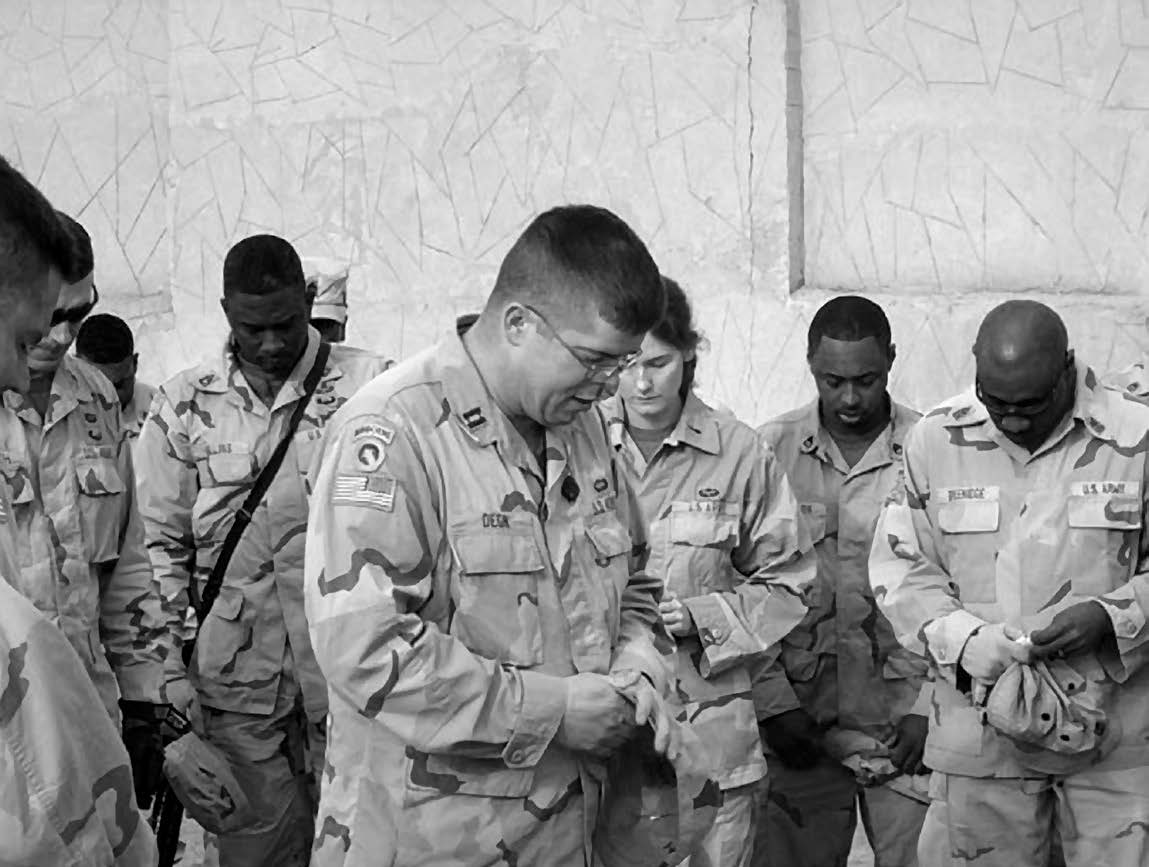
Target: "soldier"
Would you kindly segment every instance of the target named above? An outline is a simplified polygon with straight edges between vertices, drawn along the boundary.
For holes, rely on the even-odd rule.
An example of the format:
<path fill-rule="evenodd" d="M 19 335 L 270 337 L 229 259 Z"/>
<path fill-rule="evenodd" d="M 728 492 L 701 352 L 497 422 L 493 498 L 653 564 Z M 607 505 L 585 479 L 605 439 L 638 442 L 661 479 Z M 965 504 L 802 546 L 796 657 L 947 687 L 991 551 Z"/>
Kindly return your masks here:
<path fill-rule="evenodd" d="M 14 588 L 22 582 L 11 533 L 13 513 L 6 486 L 0 484 L 0 863 L 15 865 L 85 864 L 94 867 L 150 867 L 156 860 L 155 839 L 134 803 L 132 772 L 128 756 L 86 670 L 67 639 Z M 0 157 L 0 310 L 0 388 L 23 392 L 30 384 L 26 348 L 39 342 L 49 326 L 51 312 L 60 293 L 61 274 L 70 272 L 72 255 L 68 237 L 47 200 L 25 179 Z"/>
<path fill-rule="evenodd" d="M 693 728 L 712 752 L 715 777 L 725 793 L 714 825 L 688 862 L 693 867 L 746 867 L 750 862 L 756 822 L 756 790 L 767 769 L 758 733 L 749 662 L 760 656 L 801 621 L 805 612 L 804 593 L 814 576 L 814 561 L 808 537 L 800 530 L 796 502 L 784 474 L 766 444 L 745 424 L 706 405 L 692 390 L 701 336 L 693 325 L 690 303 L 677 282 L 663 278 L 668 310 L 644 339 L 640 356 L 622 373 L 618 395 L 604 403 L 611 440 L 637 496 L 651 545 L 647 571 L 663 579 L 666 588 L 660 608 L 664 624 L 677 640 L 678 694 Z"/>
<path fill-rule="evenodd" d="M 817 552 L 818 582 L 805 622 L 782 640 L 761 729 L 772 759 L 768 801 L 757 847 L 759 863 L 808 867 L 847 863 L 861 802 L 863 824 L 879 866 L 912 867 L 925 808 L 925 776 L 911 782 L 896 775 L 921 775 L 928 707 L 925 659 L 899 646 L 887 619 L 879 613 L 870 586 L 867 561 L 882 503 L 899 482 L 904 440 L 919 414 L 891 400 L 886 387 L 895 352 L 888 321 L 880 306 L 859 296 L 840 296 L 819 308 L 809 327 L 807 359 L 819 394 L 815 401 L 766 423 L 762 430 L 793 485 Z"/>
<path fill-rule="evenodd" d="M 308 528 L 306 598 L 316 655 L 331 687 L 331 738 L 313 866 L 372 863 L 405 865 L 588 865 L 604 759 L 644 723 L 669 675 L 669 637 L 658 627 L 657 582 L 639 573 L 644 547 L 629 488 L 614 459 L 603 420 L 594 406 L 636 351 L 665 303 L 658 271 L 641 241 L 619 217 L 598 207 L 579 205 L 552 209 L 533 220 L 506 256 L 482 315 L 460 320 L 457 333 L 397 367 L 356 395 L 329 428 Z M 626 677 L 644 687 L 644 704 L 632 708 L 615 687 Z"/>
<path fill-rule="evenodd" d="M 31 384 L 27 394 L 5 391 L 0 409 L 0 470 L 10 491 L 20 575 L 14 586 L 64 632 L 86 666 L 112 721 L 124 724 L 124 735 L 137 772 L 138 793 L 145 804 L 154 783 L 155 741 L 155 705 L 162 702 L 163 652 L 159 605 L 136 502 L 134 470 L 121 425 L 118 402 L 110 383 L 94 367 L 67 354 L 81 323 L 98 300 L 90 239 L 81 225 L 61 214 L 74 246 L 73 268 L 66 274 L 48 334 L 28 351 Z"/>
<path fill-rule="evenodd" d="M 917 425 L 905 442 L 904 488 L 895 492 L 879 523 L 869 569 L 876 596 L 903 645 L 928 655 L 937 672 L 925 761 L 935 771 L 918 855 L 924 865 L 974 861 L 985 867 L 1046 864 L 1054 837 L 1061 836 L 1066 864 L 1132 867 L 1149 861 L 1149 744 L 1149 669 L 1144 668 L 1149 544 L 1145 532 L 1149 408 L 1102 387 L 1091 369 L 1075 360 L 1062 321 L 1050 308 L 1032 301 L 1011 301 L 994 308 L 980 325 L 975 344 L 975 388 L 944 402 Z M 1028 724 L 1035 742 L 1020 741 L 1000 725 L 995 683 L 1007 669 L 1013 683 L 1067 668 L 1072 673 L 1048 713 L 1033 693 L 1031 702 L 1041 710 Z M 1108 733 L 1112 750 L 1074 755 L 1071 736 L 1053 717 L 1098 693 L 1108 725 L 1100 729 L 1077 727 L 1077 735 Z M 1076 758 L 1085 759 L 1070 770 L 1040 770 Z"/>
<path fill-rule="evenodd" d="M 283 464 L 226 566 L 222 587 L 203 625 L 189 671 L 177 651 L 168 656 L 168 691 L 202 721 L 202 735 L 226 754 L 260 819 L 248 831 L 219 837 L 221 867 L 307 865 L 316 802 L 305 752 L 322 768 L 322 726 L 327 710 L 326 686 L 314 660 L 303 611 L 303 552 L 307 510 L 306 474 L 329 418 L 356 391 L 390 364 L 359 349 L 333 347 Z M 231 335 L 219 357 L 184 371 L 161 386 L 137 447 L 143 516 L 172 644 L 181 649 L 189 599 L 198 600 L 223 542 L 250 487 L 282 438 L 321 346 L 320 336 L 308 324 L 310 302 L 299 257 L 287 240 L 260 234 L 235 243 L 224 260 L 222 305 Z"/>
<path fill-rule="evenodd" d="M 319 332 L 323 339 L 331 343 L 341 343 L 345 340 L 348 315 L 347 298 L 347 287 L 349 272 L 347 266 L 341 266 L 325 259 L 309 258 L 303 261 L 307 274 L 307 285 L 314 294 L 310 324 Z"/>
<path fill-rule="evenodd" d="M 88 317 L 80 327 L 76 340 L 76 355 L 98 369 L 111 382 L 119 400 L 122 426 L 126 436 L 133 441 L 138 438 L 155 393 L 155 388 L 137 380 L 138 358 L 131 329 L 122 319 L 111 314 L 97 314 Z"/>

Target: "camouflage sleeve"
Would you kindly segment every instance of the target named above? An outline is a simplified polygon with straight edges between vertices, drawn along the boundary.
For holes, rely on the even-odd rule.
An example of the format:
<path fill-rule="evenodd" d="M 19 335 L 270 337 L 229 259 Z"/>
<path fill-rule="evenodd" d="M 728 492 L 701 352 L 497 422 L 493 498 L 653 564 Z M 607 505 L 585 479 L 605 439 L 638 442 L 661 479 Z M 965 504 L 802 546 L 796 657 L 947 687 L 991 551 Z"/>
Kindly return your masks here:
<path fill-rule="evenodd" d="M 924 657 L 933 656 L 942 676 L 953 682 L 958 660 L 968 638 L 984 621 L 963 608 L 958 598 L 956 587 L 941 565 L 938 546 L 939 532 L 932 522 L 926 507 L 930 494 L 927 469 L 924 457 L 926 446 L 922 441 L 924 427 L 920 424 L 911 431 L 904 448 L 902 482 L 891 494 L 879 518 L 869 560 L 869 575 L 875 598 L 890 623 L 900 644 Z"/>
<path fill-rule="evenodd" d="M 120 867 L 147 867 L 156 863 L 157 853 L 154 835 L 137 808 L 128 754 L 92 683 L 66 638 L 0 579 L 0 865 L 116 864 Z"/>
<path fill-rule="evenodd" d="M 143 528 L 135 492 L 135 482 L 130 442 L 125 438 L 120 447 L 120 471 L 126 487 L 127 506 L 124 525 L 120 529 L 120 557 L 101 576 L 100 609 L 100 634 L 110 666 L 115 673 L 122 699 L 160 703 L 164 677 L 163 627 L 160 598 L 144 542 Z"/>
<path fill-rule="evenodd" d="M 699 669 L 704 678 L 717 675 L 765 651 L 780 640 L 801 622 L 807 610 L 805 592 L 816 576 L 816 558 L 807 531 L 798 518 L 799 510 L 792 488 L 765 440 L 759 440 L 757 454 L 744 487 L 739 537 L 731 558 L 735 571 L 744 578 L 732 591 L 708 594 L 683 600 L 695 623 L 704 650 Z"/>
<path fill-rule="evenodd" d="M 662 579 L 645 572 L 649 550 L 645 523 L 642 519 L 635 492 L 624 473 L 615 465 L 615 475 L 619 518 L 630 531 L 632 542 L 630 565 L 630 578 L 620 601 L 620 620 L 619 635 L 611 662 L 611 672 L 634 670 L 646 675 L 662 695 L 668 693 L 672 681 L 675 662 L 673 641 L 665 629 L 658 608 L 663 589 Z"/>
<path fill-rule="evenodd" d="M 445 611 L 451 594 L 450 573 L 437 567 L 447 542 L 440 520 L 437 490 L 411 422 L 396 413 L 358 415 L 330 424 L 310 509 L 305 566 L 305 603 L 314 650 L 331 692 L 414 748 L 429 753 L 465 750 L 471 758 L 503 758 L 510 767 L 530 767 L 537 763 L 556 732 L 565 711 L 567 687 L 563 678 L 516 668 L 472 653 L 464 644 L 422 616 L 430 604 Z"/>
<path fill-rule="evenodd" d="M 1147 462 L 1142 485 L 1141 522 L 1135 571 L 1127 583 L 1095 599 L 1105 609 L 1111 620 L 1119 657 L 1116 661 L 1101 658 L 1106 671 L 1116 682 L 1123 683 L 1149 660 L 1149 560 L 1149 462 Z"/>
<path fill-rule="evenodd" d="M 192 514 L 199 483 L 195 462 L 191 456 L 185 428 L 165 390 L 161 388 L 152 404 L 153 411 L 145 423 L 135 448 L 135 458 L 138 480 L 139 511 L 142 518 L 144 536 L 160 598 L 165 659 L 165 682 L 185 679 L 187 675 L 181 656 L 185 620 L 189 602 L 189 587 L 195 560 Z"/>

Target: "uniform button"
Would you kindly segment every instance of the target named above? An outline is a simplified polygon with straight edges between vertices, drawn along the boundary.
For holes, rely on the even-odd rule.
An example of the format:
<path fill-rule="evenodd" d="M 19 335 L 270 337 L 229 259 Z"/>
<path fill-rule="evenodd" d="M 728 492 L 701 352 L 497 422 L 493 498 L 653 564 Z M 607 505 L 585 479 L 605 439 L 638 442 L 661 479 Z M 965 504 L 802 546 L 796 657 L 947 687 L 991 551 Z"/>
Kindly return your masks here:
<path fill-rule="evenodd" d="M 525 757 L 523 751 L 519 750 L 514 750 L 510 757 L 512 762 L 517 764 L 522 762 Z"/>

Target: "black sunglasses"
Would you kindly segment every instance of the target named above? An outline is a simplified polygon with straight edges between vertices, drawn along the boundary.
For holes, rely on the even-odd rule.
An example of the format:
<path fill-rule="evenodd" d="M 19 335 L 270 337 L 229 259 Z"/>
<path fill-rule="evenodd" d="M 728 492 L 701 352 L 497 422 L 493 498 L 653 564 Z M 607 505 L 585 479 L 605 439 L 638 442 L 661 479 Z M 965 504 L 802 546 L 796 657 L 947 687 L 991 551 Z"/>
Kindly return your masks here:
<path fill-rule="evenodd" d="M 92 288 L 93 292 L 92 299 L 84 305 L 63 309 L 57 309 L 53 311 L 50 324 L 51 328 L 63 323 L 78 325 L 90 314 L 99 301 L 99 292 L 94 282 Z"/>

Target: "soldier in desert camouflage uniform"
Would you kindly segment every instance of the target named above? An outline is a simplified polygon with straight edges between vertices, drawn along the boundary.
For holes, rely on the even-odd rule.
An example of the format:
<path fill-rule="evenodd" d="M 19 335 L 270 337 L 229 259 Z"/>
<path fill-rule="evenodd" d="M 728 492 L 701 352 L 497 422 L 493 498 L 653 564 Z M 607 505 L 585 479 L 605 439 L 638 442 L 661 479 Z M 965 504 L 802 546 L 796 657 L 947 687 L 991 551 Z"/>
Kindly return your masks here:
<path fill-rule="evenodd" d="M 72 236 L 75 256 L 45 337 L 27 352 L 32 382 L 27 393 L 5 392 L 0 410 L 0 470 L 13 502 L 13 523 L 20 574 L 14 586 L 64 632 L 83 661 L 111 719 L 120 725 L 136 771 L 137 794 L 145 806 L 158 779 L 160 761 L 156 705 L 162 702 L 163 652 L 159 601 L 145 547 L 136 499 L 134 469 L 114 390 L 104 376 L 88 363 L 67 355 L 81 322 L 97 301 L 91 243 L 85 229 L 61 213 L 60 218 Z"/>
<path fill-rule="evenodd" d="M 665 624 L 677 640 L 677 688 L 686 718 L 711 752 L 715 775 L 725 794 L 713 828 L 688 860 L 691 867 L 744 867 L 750 863 L 756 818 L 756 787 L 766 774 L 747 662 L 759 657 L 800 622 L 807 608 L 803 596 L 814 576 L 815 564 L 807 534 L 801 532 L 795 499 L 779 464 L 752 430 L 731 415 L 710 409 L 692 390 L 700 334 L 693 327 L 690 303 L 678 283 L 666 278 L 667 312 L 645 338 L 640 356 L 622 374 L 618 395 L 604 404 L 613 445 L 637 495 L 651 550 L 647 570 L 665 581 L 666 596 L 661 604 Z"/>
<path fill-rule="evenodd" d="M 226 754 L 260 818 L 247 832 L 220 836 L 221 867 L 307 864 L 315 806 L 304 743 L 317 761 L 322 757 L 322 725 L 327 709 L 326 687 L 314 659 L 304 616 L 302 577 L 307 504 L 306 475 L 330 416 L 356 391 L 389 365 L 381 358 L 354 348 L 334 347 L 282 466 L 228 565 L 220 592 L 204 624 L 189 672 L 178 650 L 167 657 L 168 692 L 202 716 L 203 735 Z M 198 599 L 222 543 L 255 478 L 279 442 L 319 350 L 320 335 L 308 326 L 309 300 L 298 255 L 285 240 L 264 234 L 240 241 L 228 252 L 223 269 L 223 306 L 232 334 L 221 356 L 177 375 L 162 386 L 137 447 L 142 507 L 150 551 L 161 590 L 168 631 L 177 650 L 181 646 L 189 598 Z"/>
<path fill-rule="evenodd" d="M 663 309 L 659 272 L 640 240 L 617 216 L 588 205 L 550 210 L 533 221 L 505 258 L 485 310 L 434 347 L 402 363 L 355 396 L 329 427 L 308 528 L 306 599 L 316 656 L 330 685 L 332 725 L 313 862 L 318 867 L 355 864 L 562 867 L 588 864 L 604 762 L 646 716 L 623 699 L 608 675 L 640 673 L 648 698 L 669 679 L 669 639 L 658 626 L 657 582 L 637 572 L 645 556 L 633 498 L 610 449 L 605 423 L 595 406 Z"/>
<path fill-rule="evenodd" d="M 1101 386 L 1092 370 L 1074 359 L 1060 317 L 1037 302 L 1010 301 L 994 309 L 981 324 L 975 346 L 977 385 L 929 412 L 906 440 L 904 484 L 882 513 L 869 567 L 875 594 L 903 645 L 929 655 L 937 673 L 925 760 L 935 772 L 918 855 L 923 865 L 974 862 L 985 867 L 1045 866 L 1052 841 L 1059 835 L 1069 867 L 1131 867 L 1149 862 L 1149 669 L 1145 668 L 1149 543 L 1144 532 L 1149 448 L 1149 408 Z M 1062 658 L 1084 679 L 1113 682 L 1102 708 L 1121 733 L 1116 749 L 1094 766 L 1061 776 L 1032 773 L 1005 739 L 986 723 L 979 699 L 1012 662 Z M 1017 640 L 1027 633 L 1033 649 Z"/>
<path fill-rule="evenodd" d="M 92 867 L 150 867 L 156 860 L 154 837 L 136 807 L 129 758 L 81 660 L 64 635 L 13 587 L 21 580 L 12 534 L 13 512 L 6 486 L 0 485 L 0 863 L 15 865 L 84 865 Z M 69 240 L 48 202 L 0 157 L 0 310 L 0 387 L 24 392 L 30 380 L 25 348 L 38 343 L 49 326 L 51 311 L 60 293 L 61 273 L 69 271 L 73 261 Z"/>
<path fill-rule="evenodd" d="M 772 752 L 769 797 L 758 846 L 760 864 L 819 867 L 848 860 L 859 810 L 878 865 L 882 867 L 910 867 L 916 863 L 916 847 L 925 810 L 925 776 L 916 781 L 898 780 L 897 773 L 919 774 L 927 727 L 928 696 L 925 659 L 899 645 L 886 618 L 879 612 L 870 587 L 867 564 L 875 527 L 885 498 L 900 480 L 903 442 L 919 414 L 891 400 L 886 387 L 895 352 L 886 315 L 876 304 L 854 295 L 829 300 L 815 315 L 809 329 L 808 358 L 819 398 L 766 424 L 762 429 L 795 490 L 818 555 L 818 580 L 805 621 L 785 638 L 769 689 L 759 688 L 768 705 L 760 708 L 764 736 Z M 888 776 L 886 785 L 859 785 L 862 758 L 874 773 L 863 781 L 873 784 Z M 864 756 L 854 755 L 847 742 L 867 743 Z M 903 793 L 905 784 L 917 785 L 920 801 Z"/>
<path fill-rule="evenodd" d="M 134 442 L 139 437 L 156 389 L 137 378 L 138 358 L 131 328 L 120 318 L 111 314 L 97 314 L 87 318 L 81 326 L 76 339 L 76 355 L 98 369 L 111 382 L 119 400 L 122 425 L 125 435 Z"/>

